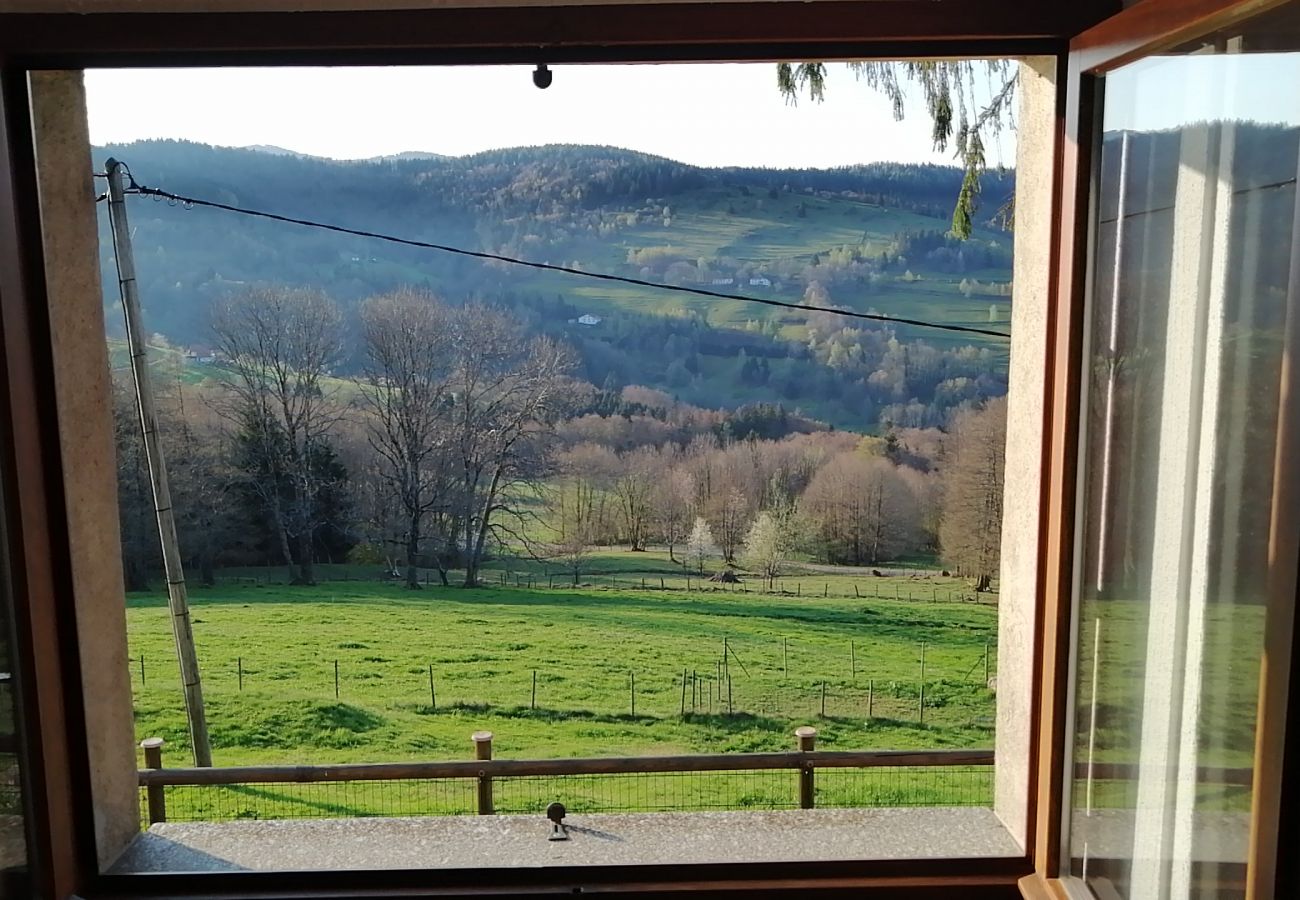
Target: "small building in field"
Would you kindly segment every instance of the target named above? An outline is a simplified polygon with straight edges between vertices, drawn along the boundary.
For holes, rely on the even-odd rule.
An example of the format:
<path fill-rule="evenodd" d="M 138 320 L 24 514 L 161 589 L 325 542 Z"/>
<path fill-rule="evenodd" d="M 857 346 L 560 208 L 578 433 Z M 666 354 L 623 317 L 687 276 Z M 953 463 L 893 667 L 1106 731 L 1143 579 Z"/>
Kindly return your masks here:
<path fill-rule="evenodd" d="M 576 320 L 579 324 L 586 326 L 594 326 L 598 324 L 603 320 L 599 317 L 591 314 L 584 314 Z"/>

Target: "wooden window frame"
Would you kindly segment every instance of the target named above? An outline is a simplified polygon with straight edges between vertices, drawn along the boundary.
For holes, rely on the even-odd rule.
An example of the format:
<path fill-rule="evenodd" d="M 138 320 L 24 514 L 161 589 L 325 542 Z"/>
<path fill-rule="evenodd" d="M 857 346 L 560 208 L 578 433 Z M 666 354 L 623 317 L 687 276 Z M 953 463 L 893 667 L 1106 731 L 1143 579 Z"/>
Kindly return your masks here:
<path fill-rule="evenodd" d="M 1070 900 L 1079 896 L 1078 880 L 1063 878 L 1068 825 L 1069 704 L 1077 508 L 1081 456 L 1079 444 L 1082 360 L 1093 219 L 1095 159 L 1101 136 L 1103 76 L 1123 66 L 1284 5 L 1289 0 L 1145 0 L 1070 39 L 1063 96 L 1056 251 L 1047 396 L 1045 400 L 1044 488 L 1042 502 L 1040 616 L 1039 706 L 1034 717 L 1036 771 L 1031 780 L 1036 791 L 1031 838 L 1035 871 L 1020 884 L 1025 897 Z M 1300 817 L 1291 805 L 1284 804 L 1276 833 L 1262 836 L 1270 847 L 1295 846 L 1300 839 Z M 1289 723 L 1279 723 L 1293 747 L 1299 735 L 1296 685 L 1300 683 L 1300 653 L 1291 653 Z M 1292 858 L 1290 870 L 1279 866 L 1271 885 L 1253 883 L 1251 897 L 1286 896 L 1284 885 L 1294 885 L 1297 864 Z M 1278 779 L 1294 791 L 1300 776 L 1294 761 L 1269 766 Z M 1296 629 L 1290 646 L 1300 646 L 1300 627 Z"/>
<path fill-rule="evenodd" d="M 45 896 L 447 896 L 493 888 L 518 894 L 598 890 L 645 896 L 743 890 L 764 894 L 860 895 L 865 888 L 914 897 L 1066 896 L 1061 882 L 1064 776 L 1082 328 L 1088 247 L 1090 189 L 1099 75 L 1140 56 L 1276 6 L 1281 0 L 1145 0 L 1114 16 L 1116 0 L 1063 4 L 1024 0 L 845 0 L 825 3 L 755 2 L 329 12 L 0 14 L 0 370 L 0 451 L 14 592 L 20 659 L 18 683 L 23 717 L 32 881 Z M 1035 660 L 1037 690 L 1032 738 L 1028 843 L 1023 859 L 569 869 L 145 876 L 100 876 L 95 860 L 82 696 L 53 386 L 27 76 L 31 70 L 104 66 L 551 63 L 860 58 L 1044 56 L 1057 58 L 1057 139 L 1046 377 Z M 1297 835 L 1294 811 L 1277 837 Z M 1291 703 L 1292 742 L 1299 704 Z"/>

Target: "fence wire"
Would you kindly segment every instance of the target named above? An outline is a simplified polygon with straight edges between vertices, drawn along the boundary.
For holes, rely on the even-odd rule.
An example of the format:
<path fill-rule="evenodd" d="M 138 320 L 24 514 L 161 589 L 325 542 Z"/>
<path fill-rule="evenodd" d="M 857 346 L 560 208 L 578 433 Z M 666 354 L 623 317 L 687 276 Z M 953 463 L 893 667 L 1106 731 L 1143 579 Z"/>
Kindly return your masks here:
<path fill-rule="evenodd" d="M 499 814 L 540 814 L 550 802 L 561 801 L 572 814 L 796 809 L 799 805 L 797 769 L 738 771 L 499 777 L 493 779 L 493 811 Z M 199 786 L 169 786 L 164 789 L 168 821 L 231 821 L 245 819 L 298 819 L 464 815 L 476 813 L 477 781 L 472 778 Z M 858 808 L 920 806 L 992 806 L 993 766 L 915 766 L 911 767 L 823 768 L 816 771 L 815 806 L 830 808 Z M 146 791 L 140 789 L 141 819 L 148 821 Z"/>

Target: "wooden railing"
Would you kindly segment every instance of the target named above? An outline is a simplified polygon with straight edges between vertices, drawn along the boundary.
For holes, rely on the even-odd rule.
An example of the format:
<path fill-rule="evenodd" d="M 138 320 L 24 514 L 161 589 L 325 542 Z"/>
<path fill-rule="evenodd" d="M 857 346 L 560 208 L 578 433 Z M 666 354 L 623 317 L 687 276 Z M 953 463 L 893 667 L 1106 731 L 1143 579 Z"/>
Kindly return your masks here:
<path fill-rule="evenodd" d="M 138 771 L 139 785 L 146 790 L 150 823 L 166 821 L 166 786 L 205 786 L 439 779 L 474 779 L 477 783 L 477 811 L 481 816 L 494 814 L 493 779 L 517 777 L 786 770 L 799 771 L 798 796 L 800 808 L 813 808 L 815 801 L 815 769 L 824 768 L 991 766 L 995 760 L 993 750 L 816 751 L 816 730 L 808 726 L 796 730 L 799 749 L 793 751 L 620 757 L 570 758 L 536 760 L 492 759 L 492 733 L 478 731 L 472 736 L 476 758 L 472 760 L 325 765 L 253 766 L 199 768 L 164 768 L 161 760 L 162 740 L 154 737 L 143 742 L 147 767 Z"/>

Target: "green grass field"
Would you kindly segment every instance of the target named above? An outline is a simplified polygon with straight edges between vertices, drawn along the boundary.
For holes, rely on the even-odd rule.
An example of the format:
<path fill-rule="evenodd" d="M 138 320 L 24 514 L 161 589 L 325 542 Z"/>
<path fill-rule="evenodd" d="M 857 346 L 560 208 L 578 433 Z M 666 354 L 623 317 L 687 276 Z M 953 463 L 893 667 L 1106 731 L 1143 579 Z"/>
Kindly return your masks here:
<path fill-rule="evenodd" d="M 642 591 L 635 559 L 611 552 L 591 587 L 546 586 L 534 569 L 533 588 L 496 585 L 473 590 L 433 587 L 420 591 L 363 581 L 330 582 L 309 588 L 231 583 L 192 590 L 193 620 L 217 765 L 459 759 L 472 755 L 471 732 L 492 730 L 498 758 L 793 750 L 796 726 L 814 724 L 820 749 L 991 747 L 995 698 L 985 683 L 985 650 L 995 646 L 995 606 L 920 598 L 921 585 L 950 579 L 853 577 L 807 573 L 784 583 L 785 594 L 763 594 L 751 583 L 737 590 L 686 589 L 683 577 L 663 591 L 652 573 Z M 558 789 L 587 808 L 708 808 L 787 805 L 794 800 L 792 772 L 678 776 L 621 776 L 543 784 L 524 778 L 502 785 L 501 809 L 526 809 Z M 173 788 L 195 818 L 459 810 L 466 797 L 463 783 L 392 783 L 357 797 L 347 785 L 212 789 Z M 167 739 L 166 764 L 185 765 L 188 743 L 165 597 L 161 591 L 127 598 L 137 734 Z M 992 778 L 987 769 L 829 772 L 820 787 L 828 804 L 987 802 Z M 882 594 L 912 591 L 915 601 L 846 596 L 854 583 Z M 922 643 L 926 659 L 924 725 L 918 719 Z M 508 577 L 527 583 L 523 566 Z M 725 638 L 730 660 L 720 667 Z M 683 716 L 683 669 L 688 675 Z"/>

